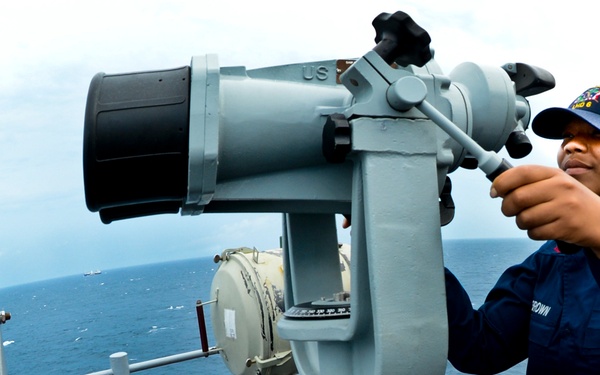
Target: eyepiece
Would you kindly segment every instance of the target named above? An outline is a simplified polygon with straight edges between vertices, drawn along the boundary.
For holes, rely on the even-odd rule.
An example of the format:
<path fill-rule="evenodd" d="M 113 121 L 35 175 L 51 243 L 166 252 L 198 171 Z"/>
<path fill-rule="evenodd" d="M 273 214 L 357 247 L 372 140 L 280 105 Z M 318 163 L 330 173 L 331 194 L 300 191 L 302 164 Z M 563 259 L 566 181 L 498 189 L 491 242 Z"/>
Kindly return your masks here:
<path fill-rule="evenodd" d="M 92 80 L 88 94 L 84 128 L 83 162 L 86 203 L 89 210 L 94 212 L 99 211 L 102 222 L 109 223 L 113 220 L 164 213 L 177 213 L 186 197 L 189 141 L 189 112 L 190 66 L 177 69 L 109 75 L 98 73 Z"/>

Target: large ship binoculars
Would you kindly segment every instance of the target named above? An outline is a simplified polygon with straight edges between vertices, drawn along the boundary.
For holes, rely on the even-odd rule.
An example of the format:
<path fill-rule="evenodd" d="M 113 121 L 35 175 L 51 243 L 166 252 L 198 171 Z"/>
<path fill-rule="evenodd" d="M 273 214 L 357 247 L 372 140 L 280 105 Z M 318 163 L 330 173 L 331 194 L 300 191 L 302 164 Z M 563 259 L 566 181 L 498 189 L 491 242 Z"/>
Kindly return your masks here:
<path fill-rule="evenodd" d="M 191 64 L 177 69 L 120 74 L 97 74 L 90 84 L 85 117 L 84 144 L 84 167 L 86 202 L 91 211 L 99 211 L 103 222 L 161 213 L 242 212 L 263 211 L 286 212 L 299 210 L 344 211 L 348 206 L 348 188 L 334 193 L 315 185 L 317 180 L 324 184 L 350 185 L 349 176 L 342 166 L 326 166 L 332 162 L 344 162 L 347 154 L 359 152 L 351 145 L 352 122 L 360 118 L 416 120 L 429 117 L 410 104 L 398 104 L 398 91 L 408 97 L 415 92 L 407 82 L 421 81 L 421 96 L 485 150 L 497 151 L 506 145 L 514 158 L 526 155 L 531 147 L 524 133 L 529 121 L 529 106 L 525 96 L 545 91 L 555 85 L 552 76 L 542 69 L 519 63 L 496 68 L 465 62 L 444 76 L 432 55 L 429 35 L 403 12 L 391 14 L 383 13 L 374 20 L 376 46 L 362 58 L 309 62 L 247 70 L 243 67 L 219 67 L 216 55 L 193 56 Z M 461 166 L 477 166 L 476 156 L 457 142 L 446 142 L 447 134 L 441 131 L 438 141 L 441 176 Z M 311 199 L 296 185 L 300 179 L 310 192 L 310 197 L 324 201 L 316 207 L 301 203 Z M 338 180 L 331 179 L 331 169 L 342 169 L 334 175 Z M 440 178 L 440 189 L 445 182 Z"/>
<path fill-rule="evenodd" d="M 490 179 L 510 166 L 495 154 L 505 146 L 512 158 L 524 157 L 532 148 L 525 134 L 532 112 L 526 98 L 554 87 L 554 79 L 548 71 L 519 62 L 490 67 L 466 61 L 444 75 L 434 58 L 428 33 L 403 12 L 380 14 L 373 22 L 376 32 L 375 47 L 359 58 L 306 62 L 248 70 L 241 66 L 219 67 L 216 55 L 193 56 L 190 66 L 167 70 L 94 76 L 89 89 L 84 132 L 84 181 L 87 207 L 99 213 L 103 222 L 164 213 L 197 214 L 215 212 L 284 212 L 282 241 L 286 315 L 276 322 L 277 334 L 289 342 L 300 374 L 330 374 L 443 373 L 446 367 L 447 333 L 440 226 L 452 220 L 454 207 L 448 174 L 461 167 L 482 169 Z M 335 214 L 352 215 L 351 295 L 332 314 L 310 314 L 317 302 L 343 291 L 335 218 Z M 223 298 L 218 309 L 235 309 Z M 274 358 L 260 358 L 263 365 Z"/>

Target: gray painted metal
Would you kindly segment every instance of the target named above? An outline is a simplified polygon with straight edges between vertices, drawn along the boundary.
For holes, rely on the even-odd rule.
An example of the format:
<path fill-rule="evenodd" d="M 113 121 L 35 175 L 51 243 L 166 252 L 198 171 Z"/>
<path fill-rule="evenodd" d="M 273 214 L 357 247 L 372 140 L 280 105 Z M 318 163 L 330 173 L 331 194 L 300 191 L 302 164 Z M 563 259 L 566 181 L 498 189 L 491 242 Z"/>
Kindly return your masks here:
<path fill-rule="evenodd" d="M 439 208 L 439 196 L 446 177 L 476 148 L 462 146 L 427 116 L 433 115 L 453 122 L 453 128 L 492 154 L 503 146 L 511 131 L 528 120 L 527 102 L 515 94 L 514 87 L 504 69 L 463 63 L 447 77 L 433 60 L 423 67 L 392 68 L 376 52 L 369 51 L 338 78 L 335 60 L 297 64 L 247 71 L 242 67 L 216 68 L 216 57 L 194 57 L 192 96 L 192 105 L 202 107 L 192 125 L 199 136 L 190 137 L 190 150 L 195 150 L 190 162 L 190 190 L 197 198 L 189 199 L 181 214 L 208 212 L 281 212 L 284 216 L 283 236 L 286 307 L 326 298 L 341 290 L 335 221 L 335 213 L 352 214 L 351 318 L 320 320 L 281 319 L 278 324 L 279 336 L 290 341 L 299 374 L 443 374 L 446 366 L 447 330 Z M 351 123 L 352 150 L 343 164 L 328 164 L 322 155 L 322 129 L 328 115 L 341 112 Z M 411 104 L 426 103 L 424 113 Z"/>
<path fill-rule="evenodd" d="M 215 76 L 216 57 L 194 57 L 192 61 L 191 111 L 190 128 L 190 157 L 188 199 L 182 211 L 184 215 L 206 212 L 332 212 L 349 211 L 351 190 L 349 185 L 339 183 L 350 180 L 352 172 L 351 165 L 328 165 L 322 154 L 322 130 L 327 115 L 342 111 L 351 104 L 352 96 L 344 87 L 336 83 L 335 60 L 290 65 L 276 68 L 270 75 L 268 70 L 247 71 L 242 67 L 224 67 L 219 70 L 218 80 Z M 194 85 L 195 79 L 202 83 Z M 205 118 L 210 113 L 210 121 Z"/>
<path fill-rule="evenodd" d="M 435 142 L 436 126 L 426 119 L 409 125 L 390 119 L 377 121 L 358 119 L 353 124 L 353 146 L 361 152 L 355 157 L 352 220 L 351 315 L 350 319 L 298 321 L 283 319 L 278 326 L 280 335 L 293 341 L 294 357 L 302 374 L 346 373 L 351 374 L 387 374 L 444 373 L 446 365 L 447 335 L 440 228 L 439 221 Z M 326 255 L 336 254 L 335 225 L 333 215 L 328 215 L 328 222 L 318 215 L 301 215 L 287 214 L 285 222 L 286 246 L 289 254 L 290 286 L 285 292 L 287 303 L 296 304 L 326 296 L 332 291 L 323 289 L 339 274 L 339 266 Z M 311 282 L 318 273 L 321 283 Z"/>

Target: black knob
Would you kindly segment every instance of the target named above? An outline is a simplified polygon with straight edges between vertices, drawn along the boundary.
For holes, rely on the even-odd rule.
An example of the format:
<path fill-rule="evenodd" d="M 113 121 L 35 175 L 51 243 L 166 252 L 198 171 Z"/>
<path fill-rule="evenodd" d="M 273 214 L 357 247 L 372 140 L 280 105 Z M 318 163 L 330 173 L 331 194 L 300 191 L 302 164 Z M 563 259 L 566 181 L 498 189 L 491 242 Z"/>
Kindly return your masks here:
<path fill-rule="evenodd" d="M 431 39 L 428 33 L 414 22 L 410 16 L 403 12 L 398 11 L 393 14 L 386 13 L 382 13 L 375 18 L 372 23 L 376 31 L 375 41 L 377 44 L 373 50 L 379 54 L 388 64 L 395 62 L 400 66 L 415 65 L 421 67 L 431 60 L 432 56 L 429 46 Z"/>
<path fill-rule="evenodd" d="M 525 132 L 516 130 L 512 132 L 506 142 L 505 146 L 510 156 L 515 159 L 522 158 L 526 156 L 530 153 L 532 149 L 532 145 L 530 141 Z"/>
<path fill-rule="evenodd" d="M 326 160 L 331 163 L 341 163 L 345 161 L 346 155 L 351 151 L 351 129 L 348 121 L 343 114 L 333 114 L 328 117 L 323 129 L 322 138 L 322 151 Z"/>

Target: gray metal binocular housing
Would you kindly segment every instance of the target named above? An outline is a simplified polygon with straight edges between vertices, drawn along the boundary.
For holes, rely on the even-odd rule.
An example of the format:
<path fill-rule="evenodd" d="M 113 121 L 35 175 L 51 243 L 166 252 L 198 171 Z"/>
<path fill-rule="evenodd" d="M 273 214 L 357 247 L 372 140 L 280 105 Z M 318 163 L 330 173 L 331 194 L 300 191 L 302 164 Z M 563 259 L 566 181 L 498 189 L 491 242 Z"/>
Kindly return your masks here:
<path fill-rule="evenodd" d="M 298 370 L 304 374 L 360 374 L 443 373 L 446 365 L 447 336 L 440 226 L 451 219 L 452 204 L 440 204 L 445 192 L 449 196 L 447 175 L 460 166 L 482 165 L 481 160 L 433 121 L 433 113 L 450 121 L 485 151 L 496 152 L 506 145 L 515 158 L 526 155 L 531 147 L 524 135 L 531 113 L 526 97 L 554 87 L 554 79 L 545 70 L 519 63 L 497 68 L 464 62 L 446 76 L 435 62 L 429 45 L 429 35 L 402 12 L 380 14 L 374 21 L 376 47 L 360 58 L 309 62 L 249 70 L 242 67 L 220 67 L 214 55 L 192 57 L 191 66 L 170 70 L 94 76 L 89 91 L 84 130 L 84 169 L 86 202 L 90 211 L 99 211 L 103 222 L 161 213 L 197 214 L 215 212 L 284 212 L 283 232 L 286 276 L 286 309 L 329 297 L 341 290 L 334 213 L 352 216 L 352 293 L 349 316 L 305 319 L 289 316 L 278 323 L 279 335 L 291 341 Z"/>

